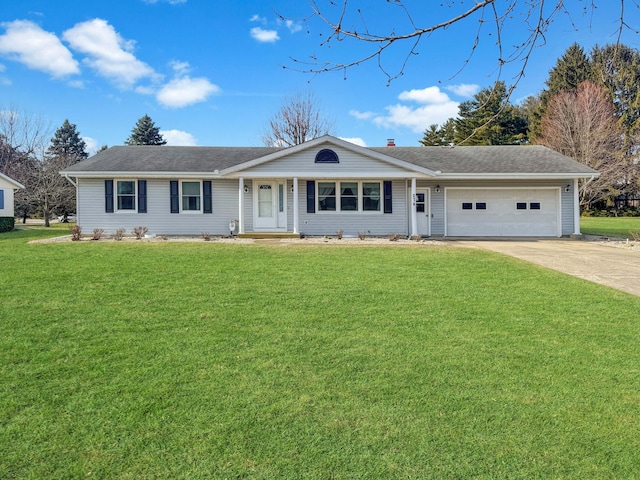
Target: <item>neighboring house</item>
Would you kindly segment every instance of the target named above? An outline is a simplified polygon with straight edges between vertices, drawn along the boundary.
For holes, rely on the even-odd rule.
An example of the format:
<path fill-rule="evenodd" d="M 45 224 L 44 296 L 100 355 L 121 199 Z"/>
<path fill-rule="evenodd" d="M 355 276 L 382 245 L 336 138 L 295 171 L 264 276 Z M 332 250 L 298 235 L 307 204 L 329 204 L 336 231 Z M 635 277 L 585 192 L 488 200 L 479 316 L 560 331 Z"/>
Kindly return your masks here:
<path fill-rule="evenodd" d="M 14 218 L 14 193 L 16 190 L 25 188 L 22 184 L 1 173 L 0 174 L 0 217 L 7 217 Z"/>
<path fill-rule="evenodd" d="M 543 146 L 397 147 L 364 148 L 331 136 L 324 136 L 290 148 L 238 147 L 122 146 L 109 148 L 60 172 L 77 185 L 77 222 L 86 232 L 99 227 L 110 233 L 122 227 L 128 231 L 137 226 L 146 226 L 151 234 L 229 234 L 229 222 L 236 220 L 238 235 L 267 232 L 312 235 L 334 235 L 342 229 L 345 236 L 354 236 L 361 232 L 375 237 L 389 234 L 458 237 L 513 236 L 556 237 L 580 233 L 578 191 L 578 179 L 598 176 L 597 172 Z"/>

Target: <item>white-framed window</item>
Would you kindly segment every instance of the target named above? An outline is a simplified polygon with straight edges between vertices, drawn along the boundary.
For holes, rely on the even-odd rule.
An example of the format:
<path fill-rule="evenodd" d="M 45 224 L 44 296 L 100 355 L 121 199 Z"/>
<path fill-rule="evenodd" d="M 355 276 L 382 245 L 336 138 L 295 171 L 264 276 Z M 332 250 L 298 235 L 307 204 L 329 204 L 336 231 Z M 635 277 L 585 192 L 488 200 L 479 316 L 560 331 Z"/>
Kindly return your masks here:
<path fill-rule="evenodd" d="M 136 211 L 136 203 L 137 189 L 135 180 L 116 180 L 116 211 Z"/>
<path fill-rule="evenodd" d="M 319 213 L 328 212 L 358 213 L 359 212 L 382 212 L 382 181 L 317 181 L 317 210 Z"/>
<path fill-rule="evenodd" d="M 181 210 L 184 212 L 202 212 L 202 186 L 200 181 L 180 181 L 181 197 Z"/>

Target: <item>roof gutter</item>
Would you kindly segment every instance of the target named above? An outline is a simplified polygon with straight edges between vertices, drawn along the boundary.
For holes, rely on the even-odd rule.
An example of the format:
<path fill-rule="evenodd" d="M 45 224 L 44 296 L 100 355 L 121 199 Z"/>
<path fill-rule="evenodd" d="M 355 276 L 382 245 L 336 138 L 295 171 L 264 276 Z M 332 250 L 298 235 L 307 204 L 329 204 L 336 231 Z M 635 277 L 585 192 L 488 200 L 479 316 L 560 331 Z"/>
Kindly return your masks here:
<path fill-rule="evenodd" d="M 64 178 L 68 181 L 69 181 L 76 189 L 78 185 L 77 184 L 74 180 L 71 179 L 68 174 L 64 174 Z"/>

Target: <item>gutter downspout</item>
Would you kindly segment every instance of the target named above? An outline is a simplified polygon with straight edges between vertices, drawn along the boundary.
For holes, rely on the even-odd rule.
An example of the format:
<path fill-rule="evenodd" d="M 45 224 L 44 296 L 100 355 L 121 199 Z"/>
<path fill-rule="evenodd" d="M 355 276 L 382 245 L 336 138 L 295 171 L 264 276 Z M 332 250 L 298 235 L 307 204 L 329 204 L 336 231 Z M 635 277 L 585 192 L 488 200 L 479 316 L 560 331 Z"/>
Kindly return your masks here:
<path fill-rule="evenodd" d="M 581 235 L 580 228 L 580 213 L 579 194 L 579 190 L 578 179 L 574 177 L 573 184 L 573 191 L 574 213 L 574 230 L 573 235 Z"/>

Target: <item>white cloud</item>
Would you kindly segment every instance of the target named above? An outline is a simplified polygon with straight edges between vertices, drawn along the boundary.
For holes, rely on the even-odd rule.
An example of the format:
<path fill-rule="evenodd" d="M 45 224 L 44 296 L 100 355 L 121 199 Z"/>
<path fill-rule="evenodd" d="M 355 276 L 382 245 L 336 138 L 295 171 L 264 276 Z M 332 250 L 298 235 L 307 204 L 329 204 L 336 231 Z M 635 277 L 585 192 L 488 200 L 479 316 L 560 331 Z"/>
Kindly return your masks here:
<path fill-rule="evenodd" d="M 258 41 L 262 43 L 273 43 L 280 39 L 276 30 L 266 30 L 259 27 L 255 27 L 250 30 L 251 37 Z"/>
<path fill-rule="evenodd" d="M 136 58 L 132 53 L 135 42 L 124 40 L 107 21 L 100 19 L 94 19 L 76 25 L 63 33 L 63 39 L 70 44 L 71 48 L 87 55 L 85 62 L 103 76 L 110 79 L 123 88 L 131 88 L 138 81 L 143 78 L 157 78 L 158 76 L 150 66 Z"/>
<path fill-rule="evenodd" d="M 81 137 L 84 142 L 85 142 L 86 146 L 86 150 L 89 155 L 90 156 L 94 155 L 98 150 L 98 141 L 90 137 L 84 136 Z"/>
<path fill-rule="evenodd" d="M 431 86 L 420 90 L 416 89 L 401 92 L 398 98 L 405 101 L 413 101 L 424 104 L 441 104 L 449 101 L 448 95 L 440 91 L 440 89 L 436 86 Z"/>
<path fill-rule="evenodd" d="M 206 78 L 191 78 L 187 76 L 179 78 L 175 78 L 161 88 L 156 96 L 158 102 L 167 107 L 174 108 L 180 108 L 205 101 L 210 95 L 220 93 L 221 89 L 217 85 L 213 84 Z"/>
<path fill-rule="evenodd" d="M 398 99 L 407 102 L 413 102 L 421 104 L 420 106 L 401 103 L 385 107 L 386 114 L 382 115 L 371 112 L 360 112 L 352 109 L 349 114 L 361 120 L 369 120 L 379 126 L 387 128 L 394 128 L 401 127 L 408 128 L 417 133 L 422 132 L 431 124 L 443 124 L 450 118 L 457 116 L 459 103 L 450 99 L 448 95 L 435 86 L 422 89 L 416 89 L 400 92 Z"/>
<path fill-rule="evenodd" d="M 188 1 L 186 0 L 164 0 L 165 1 L 170 4 L 172 5 L 176 5 L 180 4 L 185 3 Z M 158 3 L 163 0 L 148 0 L 143 0 L 144 3 L 150 4 L 154 4 Z"/>
<path fill-rule="evenodd" d="M 1 24 L 6 28 L 5 34 L 0 36 L 0 53 L 11 59 L 19 62 L 31 69 L 42 71 L 49 74 L 54 78 L 58 78 L 80 73 L 79 65 L 70 52 L 53 33 L 47 32 L 33 22 L 22 20 L 15 21 Z"/>
<path fill-rule="evenodd" d="M 460 84 L 458 85 L 453 85 L 445 87 L 448 90 L 452 92 L 456 95 L 467 98 L 471 98 L 480 90 L 480 86 L 475 84 Z"/>
<path fill-rule="evenodd" d="M 377 115 L 373 112 L 368 111 L 366 112 L 361 112 L 357 110 L 351 110 L 350 109 L 349 114 L 360 120 L 368 120 L 373 118 Z"/>
<path fill-rule="evenodd" d="M 188 62 L 172 61 L 169 64 L 171 67 L 177 74 L 182 75 L 186 75 L 190 70 L 190 65 Z"/>
<path fill-rule="evenodd" d="M 296 33 L 301 30 L 302 30 L 302 26 L 298 23 L 297 23 L 292 20 L 287 20 L 286 19 L 285 24 L 291 33 Z"/>
<path fill-rule="evenodd" d="M 197 141 L 193 135 L 187 132 L 179 130 L 173 129 L 171 130 L 161 130 L 160 133 L 167 142 L 167 145 L 176 146 L 197 146 Z"/>
<path fill-rule="evenodd" d="M 249 20 L 251 22 L 258 22 L 263 24 L 266 25 L 267 21 L 268 20 L 264 17 L 259 16 L 258 14 L 254 14 Z"/>
<path fill-rule="evenodd" d="M 448 119 L 456 116 L 458 112 L 458 102 L 448 101 L 450 102 L 416 107 L 398 104 L 386 107 L 388 115 L 384 116 L 378 116 L 373 119 L 375 124 L 385 127 L 406 127 L 417 133 L 423 132 L 430 124 L 444 124 Z"/>
<path fill-rule="evenodd" d="M 359 146 L 366 147 L 366 143 L 362 138 L 358 137 L 347 138 L 343 137 L 337 137 L 343 140 L 354 144 Z"/>

